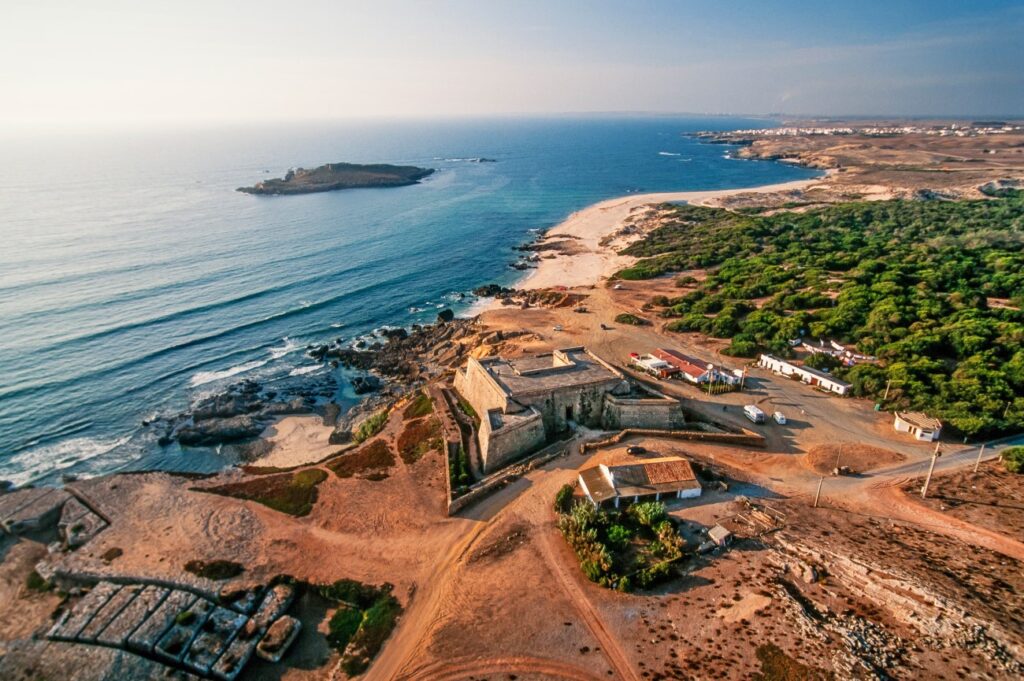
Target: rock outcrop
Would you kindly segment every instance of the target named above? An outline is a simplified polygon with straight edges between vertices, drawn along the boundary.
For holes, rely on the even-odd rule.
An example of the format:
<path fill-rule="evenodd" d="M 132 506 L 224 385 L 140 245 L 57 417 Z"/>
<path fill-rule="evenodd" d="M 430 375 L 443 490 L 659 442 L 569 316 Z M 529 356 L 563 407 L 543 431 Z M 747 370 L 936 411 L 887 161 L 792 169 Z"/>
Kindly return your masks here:
<path fill-rule="evenodd" d="M 397 187 L 415 184 L 434 172 L 433 169 L 385 164 L 373 164 L 367 165 L 347 163 L 331 163 L 311 169 L 298 168 L 287 172 L 284 178 L 267 180 L 250 187 L 241 187 L 236 191 L 259 195 L 288 195 L 321 192 L 355 188 Z"/>

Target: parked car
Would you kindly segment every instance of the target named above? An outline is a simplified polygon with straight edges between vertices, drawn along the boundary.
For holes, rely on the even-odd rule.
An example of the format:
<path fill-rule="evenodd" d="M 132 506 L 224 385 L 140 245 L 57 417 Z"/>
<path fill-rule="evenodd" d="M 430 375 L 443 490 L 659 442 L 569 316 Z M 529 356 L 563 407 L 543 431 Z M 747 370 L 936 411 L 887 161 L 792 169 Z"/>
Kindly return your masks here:
<path fill-rule="evenodd" d="M 553 331 L 559 332 L 563 330 L 563 328 L 561 325 L 557 325 L 553 327 Z"/>
<path fill-rule="evenodd" d="M 779 411 L 774 411 L 773 418 L 777 424 L 781 425 L 785 425 L 787 423 L 787 419 L 783 413 Z"/>
<path fill-rule="evenodd" d="M 643 447 L 638 445 L 628 446 L 626 452 L 630 455 L 637 455 L 646 453 L 648 451 Z"/>

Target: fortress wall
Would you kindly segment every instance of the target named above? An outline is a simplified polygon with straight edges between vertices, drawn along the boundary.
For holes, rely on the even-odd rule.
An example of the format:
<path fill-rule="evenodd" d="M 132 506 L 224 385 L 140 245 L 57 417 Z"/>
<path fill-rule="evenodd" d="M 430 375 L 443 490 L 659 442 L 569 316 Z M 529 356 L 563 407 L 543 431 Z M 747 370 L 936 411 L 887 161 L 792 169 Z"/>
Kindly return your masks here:
<path fill-rule="evenodd" d="M 543 421 L 538 413 L 531 418 L 518 419 L 513 423 L 507 424 L 495 430 L 491 428 L 490 419 L 484 414 L 479 432 L 484 470 L 485 474 L 495 471 L 523 455 L 543 445 L 547 439 Z"/>
<path fill-rule="evenodd" d="M 464 371 L 456 371 L 454 385 L 456 389 L 470 404 L 482 420 L 486 420 L 486 415 L 489 410 L 494 409 L 506 410 L 506 396 L 495 384 L 486 370 L 477 359 L 470 358 Z"/>
<path fill-rule="evenodd" d="M 602 421 L 602 406 L 605 395 L 619 383 L 618 379 L 611 379 L 608 381 L 585 386 L 571 386 L 563 388 L 556 388 L 534 397 L 522 397 L 518 401 L 535 407 L 543 416 L 545 428 L 550 436 L 563 431 L 568 427 L 567 408 L 571 408 L 573 422 L 592 428 L 600 428 Z"/>
<path fill-rule="evenodd" d="M 605 399 L 603 414 L 603 428 L 610 430 L 629 428 L 672 430 L 685 427 L 686 423 L 685 415 L 677 401 L 666 399 L 638 399 L 620 398 L 609 394 Z"/>

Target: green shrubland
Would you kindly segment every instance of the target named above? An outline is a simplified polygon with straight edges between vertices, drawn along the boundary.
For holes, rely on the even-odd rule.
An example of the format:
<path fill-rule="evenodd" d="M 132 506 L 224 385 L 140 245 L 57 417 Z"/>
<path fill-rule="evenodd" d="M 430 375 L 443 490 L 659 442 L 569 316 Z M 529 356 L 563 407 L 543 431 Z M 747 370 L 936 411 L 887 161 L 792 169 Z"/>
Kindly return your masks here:
<path fill-rule="evenodd" d="M 578 558 L 582 572 L 590 580 L 609 588 L 625 591 L 649 588 L 676 575 L 673 564 L 684 556 L 684 543 L 661 502 L 646 502 L 633 505 L 625 511 L 598 509 L 588 502 L 580 500 L 559 514 L 558 527 Z M 564 499 L 556 498 L 556 509 L 563 508 Z"/>
<path fill-rule="evenodd" d="M 832 339 L 855 345 L 862 354 L 877 356 L 878 362 L 833 368 L 838 376 L 852 383 L 854 395 L 880 399 L 890 384 L 887 407 L 927 411 L 967 436 L 990 435 L 1024 429 L 1024 209 L 1024 195 L 1014 192 L 993 200 L 853 202 L 805 211 L 758 215 L 690 205 L 668 207 L 675 217 L 623 251 L 643 259 L 618 275 L 629 280 L 704 269 L 708 275 L 701 281 L 687 274 L 676 281 L 686 288 L 677 297 L 661 296 L 652 301 L 673 331 L 693 331 L 732 340 L 725 353 L 740 357 L 753 357 L 761 351 L 789 357 L 791 338 Z"/>

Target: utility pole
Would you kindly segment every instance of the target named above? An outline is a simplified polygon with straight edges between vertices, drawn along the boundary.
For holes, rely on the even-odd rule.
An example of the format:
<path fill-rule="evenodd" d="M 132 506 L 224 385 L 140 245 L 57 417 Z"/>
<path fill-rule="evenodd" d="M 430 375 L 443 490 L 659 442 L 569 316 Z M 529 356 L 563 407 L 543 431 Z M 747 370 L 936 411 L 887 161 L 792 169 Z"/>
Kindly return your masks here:
<path fill-rule="evenodd" d="M 927 476 L 921 491 L 921 498 L 925 500 L 927 493 L 937 457 L 941 456 L 939 449 L 941 445 L 937 442 L 931 458 L 930 464 Z"/>
<path fill-rule="evenodd" d="M 985 449 L 985 444 L 982 444 L 979 449 L 978 455 L 976 461 L 973 472 L 975 474 L 977 474 L 982 457 L 983 453 Z"/>
<path fill-rule="evenodd" d="M 824 476 L 819 477 L 819 483 L 817 487 L 813 507 L 816 508 L 818 507 L 819 498 Z"/>
<path fill-rule="evenodd" d="M 835 468 L 837 476 L 839 473 L 840 463 L 840 459 L 842 447 L 842 443 L 839 443 L 838 448 Z"/>
<path fill-rule="evenodd" d="M 892 380 L 890 377 L 887 381 L 887 383 L 883 398 L 883 403 L 887 400 Z"/>

